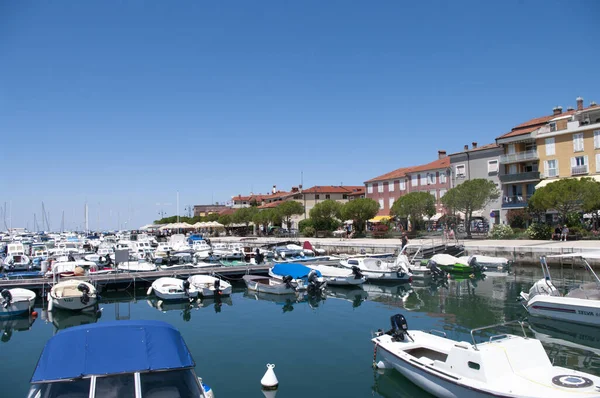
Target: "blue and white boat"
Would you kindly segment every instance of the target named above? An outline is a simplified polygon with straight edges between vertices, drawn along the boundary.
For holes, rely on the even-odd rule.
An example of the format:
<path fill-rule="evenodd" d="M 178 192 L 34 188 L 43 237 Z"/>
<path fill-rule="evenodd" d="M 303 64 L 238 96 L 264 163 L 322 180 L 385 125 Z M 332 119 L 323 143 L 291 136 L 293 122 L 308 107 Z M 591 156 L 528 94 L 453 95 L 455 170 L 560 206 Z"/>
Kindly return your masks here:
<path fill-rule="evenodd" d="M 137 397 L 145 398 L 154 397 L 181 397 L 214 398 L 213 391 L 198 378 L 194 371 L 195 363 L 179 331 L 165 322 L 135 320 L 137 321 L 113 321 L 73 327 L 59 332 L 46 343 L 31 379 L 31 386 L 28 397 Z"/>
<path fill-rule="evenodd" d="M 310 293 L 314 293 L 321 292 L 325 289 L 327 282 L 322 276 L 320 271 L 312 269 L 304 265 L 296 263 L 278 263 L 268 270 L 270 276 L 275 279 L 281 281 L 286 276 L 291 276 L 292 280 L 297 284 L 297 290 L 306 290 Z"/>
<path fill-rule="evenodd" d="M 30 313 L 34 306 L 36 295 L 33 291 L 21 288 L 14 288 L 10 289 L 3 289 L 0 293 L 0 316 L 15 316 Z"/>

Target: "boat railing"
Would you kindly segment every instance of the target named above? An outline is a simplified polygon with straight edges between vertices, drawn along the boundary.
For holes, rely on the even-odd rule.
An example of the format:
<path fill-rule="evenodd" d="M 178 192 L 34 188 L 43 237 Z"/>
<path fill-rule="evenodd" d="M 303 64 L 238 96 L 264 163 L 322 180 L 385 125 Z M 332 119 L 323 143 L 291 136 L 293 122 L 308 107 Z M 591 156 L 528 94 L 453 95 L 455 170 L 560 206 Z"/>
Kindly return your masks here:
<path fill-rule="evenodd" d="M 525 331 L 524 322 L 519 320 L 510 321 L 501 323 L 477 328 L 471 330 L 470 333 L 472 340 L 474 349 L 477 351 L 479 350 L 473 333 L 480 331 L 499 327 L 506 326 L 514 324 L 520 324 L 524 336 L 527 340 L 527 335 Z M 501 337 L 507 337 L 506 333 L 501 335 L 495 335 L 490 337 L 490 342 Z"/>
<path fill-rule="evenodd" d="M 432 329 L 428 332 L 431 334 L 439 334 L 441 336 L 446 338 L 447 336 L 446 332 L 434 329 Z"/>

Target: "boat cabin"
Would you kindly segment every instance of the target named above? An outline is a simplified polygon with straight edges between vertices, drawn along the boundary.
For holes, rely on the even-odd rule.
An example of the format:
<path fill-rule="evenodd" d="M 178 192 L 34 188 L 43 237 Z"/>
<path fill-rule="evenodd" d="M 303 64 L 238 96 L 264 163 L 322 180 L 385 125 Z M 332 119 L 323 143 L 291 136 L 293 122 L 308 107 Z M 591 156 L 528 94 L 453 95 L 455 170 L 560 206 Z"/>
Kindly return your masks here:
<path fill-rule="evenodd" d="M 20 256 L 25 255 L 25 251 L 24 246 L 22 243 L 9 243 L 7 247 L 7 255 L 18 256 Z"/>
<path fill-rule="evenodd" d="M 159 321 L 111 321 L 79 326 L 63 330 L 49 340 L 43 350 L 31 380 L 31 387 L 27 398 L 67 397 L 71 398 L 114 397 L 150 398 L 173 397 L 213 398 L 212 390 L 197 377 L 194 370 L 195 363 L 179 331 L 169 324 Z"/>

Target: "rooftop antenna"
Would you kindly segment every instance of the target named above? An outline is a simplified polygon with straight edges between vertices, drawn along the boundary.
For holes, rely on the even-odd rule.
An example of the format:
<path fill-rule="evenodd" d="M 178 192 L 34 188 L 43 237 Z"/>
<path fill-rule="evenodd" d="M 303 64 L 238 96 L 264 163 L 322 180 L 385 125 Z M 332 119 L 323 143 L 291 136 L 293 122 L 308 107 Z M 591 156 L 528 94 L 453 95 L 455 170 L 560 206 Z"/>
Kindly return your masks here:
<path fill-rule="evenodd" d="M 61 233 L 64 233 L 64 210 L 62 211 L 61 226 Z"/>

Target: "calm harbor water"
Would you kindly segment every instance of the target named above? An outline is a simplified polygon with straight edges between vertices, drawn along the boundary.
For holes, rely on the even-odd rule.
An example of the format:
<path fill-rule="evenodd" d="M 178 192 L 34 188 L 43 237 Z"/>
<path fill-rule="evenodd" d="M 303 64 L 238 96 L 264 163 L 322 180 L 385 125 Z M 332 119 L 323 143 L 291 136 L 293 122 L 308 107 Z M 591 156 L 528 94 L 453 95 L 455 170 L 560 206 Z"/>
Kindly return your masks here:
<path fill-rule="evenodd" d="M 409 328 L 444 330 L 450 338 L 469 340 L 469 329 L 509 320 L 526 318 L 526 313 L 516 299 L 521 290 L 526 290 L 542 275 L 538 267 L 515 267 L 512 273 L 490 273 L 482 280 L 452 280 L 445 286 L 434 286 L 417 281 L 411 285 L 365 285 L 363 289 L 332 288 L 326 299 L 296 302 L 291 298 L 249 293 L 239 284 L 232 296 L 218 303 L 210 299 L 191 308 L 186 304 L 163 304 L 159 310 L 156 298 L 145 296 L 146 288 L 102 293 L 101 316 L 56 312 L 48 314 L 37 304 L 38 319 L 21 318 L 0 322 L 3 334 L 0 343 L 0 389 L 2 397 L 23 397 L 27 393 L 29 380 L 44 344 L 53 334 L 62 329 L 81 324 L 119 319 L 156 319 L 171 323 L 180 330 L 197 363 L 197 372 L 214 390 L 218 398 L 241 397 L 264 397 L 259 384 L 268 363 L 274 363 L 280 385 L 277 398 L 313 397 L 425 397 L 429 396 L 393 371 L 375 372 L 371 368 L 373 348 L 370 342 L 370 331 L 389 327 L 389 316 L 399 312 L 407 317 Z M 600 335 L 596 328 L 530 319 L 529 336 L 540 339 L 555 364 L 585 371 L 600 375 Z M 569 269 L 553 274 L 556 285 L 568 287 L 589 280 L 583 273 Z"/>

